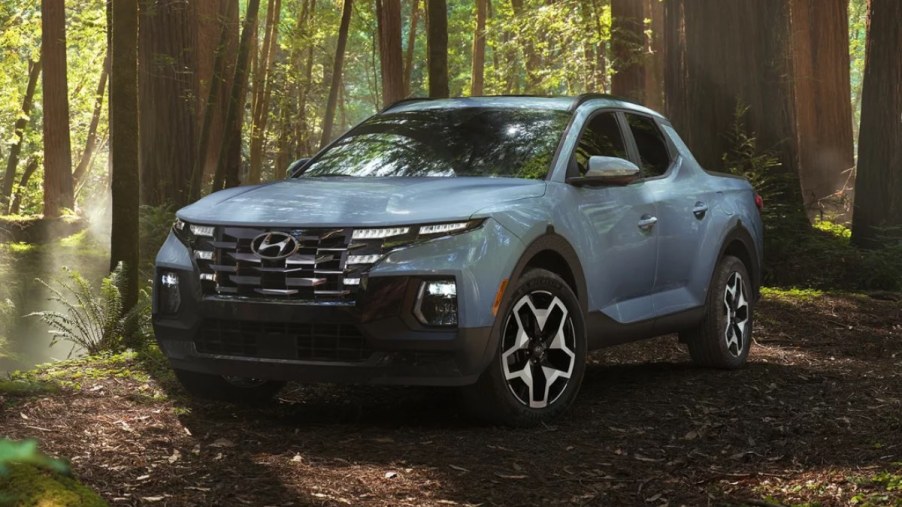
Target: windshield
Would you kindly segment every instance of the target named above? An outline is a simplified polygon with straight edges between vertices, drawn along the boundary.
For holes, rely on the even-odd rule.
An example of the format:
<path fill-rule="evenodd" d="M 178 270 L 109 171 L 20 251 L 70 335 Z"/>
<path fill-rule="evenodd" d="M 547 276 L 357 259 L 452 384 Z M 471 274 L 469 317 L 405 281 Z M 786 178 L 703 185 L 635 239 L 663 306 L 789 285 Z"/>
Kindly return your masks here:
<path fill-rule="evenodd" d="M 561 136 L 570 118 L 569 112 L 555 110 L 507 108 L 448 108 L 395 112 L 377 115 L 365 121 L 314 160 L 301 176 L 308 177 L 343 176 L 368 177 L 454 177 L 473 176 L 541 179 L 545 177 Z"/>

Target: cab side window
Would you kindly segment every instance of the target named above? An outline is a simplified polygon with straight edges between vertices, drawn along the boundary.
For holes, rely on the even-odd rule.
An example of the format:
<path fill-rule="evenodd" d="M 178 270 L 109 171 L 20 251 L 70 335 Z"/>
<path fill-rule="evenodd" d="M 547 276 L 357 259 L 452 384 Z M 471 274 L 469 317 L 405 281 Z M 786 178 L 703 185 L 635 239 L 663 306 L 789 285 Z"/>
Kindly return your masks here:
<path fill-rule="evenodd" d="M 594 115 L 588 122 L 577 145 L 571 165 L 571 173 L 578 171 L 580 175 L 585 175 L 588 169 L 588 159 L 593 156 L 604 156 L 628 159 L 624 141 L 614 112 L 608 112 Z"/>
<path fill-rule="evenodd" d="M 627 113 L 626 118 L 640 157 L 642 176 L 646 178 L 650 178 L 663 175 L 668 169 L 671 163 L 671 157 L 664 136 L 653 119 L 645 116 Z"/>

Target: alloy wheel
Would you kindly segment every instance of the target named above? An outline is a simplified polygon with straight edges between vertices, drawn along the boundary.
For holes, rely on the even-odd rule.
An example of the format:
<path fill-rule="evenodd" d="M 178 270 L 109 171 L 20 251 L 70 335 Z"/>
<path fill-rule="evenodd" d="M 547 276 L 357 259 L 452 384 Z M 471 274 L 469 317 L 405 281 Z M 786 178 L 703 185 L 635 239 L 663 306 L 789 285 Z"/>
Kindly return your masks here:
<path fill-rule="evenodd" d="M 535 291 L 525 295 L 515 303 L 505 322 L 502 338 L 501 360 L 504 377 L 510 391 L 519 402 L 531 408 L 544 408 L 553 403 L 564 393 L 573 373 L 575 363 L 576 335 L 572 316 L 561 299 L 546 291 Z"/>
<path fill-rule="evenodd" d="M 738 272 L 733 272 L 730 276 L 725 287 L 723 299 L 726 322 L 724 336 L 728 352 L 735 357 L 739 357 L 747 345 L 746 341 L 749 319 L 749 302 L 746 296 L 745 286 L 743 278 Z"/>

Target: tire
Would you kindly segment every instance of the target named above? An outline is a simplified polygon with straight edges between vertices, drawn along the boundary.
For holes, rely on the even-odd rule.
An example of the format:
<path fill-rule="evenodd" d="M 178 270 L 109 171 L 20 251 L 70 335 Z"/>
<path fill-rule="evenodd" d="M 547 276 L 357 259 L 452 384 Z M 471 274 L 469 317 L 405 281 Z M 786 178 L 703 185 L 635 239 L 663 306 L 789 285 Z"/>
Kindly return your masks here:
<path fill-rule="evenodd" d="M 476 384 L 463 389 L 464 406 L 472 416 L 487 422 L 519 427 L 531 427 L 557 417 L 569 407 L 577 396 L 584 375 L 586 363 L 586 343 L 584 319 L 577 297 L 563 279 L 554 273 L 539 268 L 526 273 L 519 279 L 502 306 L 493 329 L 493 341 L 499 343 L 491 362 Z"/>
<path fill-rule="evenodd" d="M 725 256 L 719 263 L 713 277 L 707 298 L 705 319 L 695 328 L 681 333 L 681 341 L 686 342 L 693 362 L 700 366 L 723 369 L 736 369 L 745 365 L 752 343 L 753 315 L 752 283 L 747 268 L 740 259 L 732 256 Z"/>
<path fill-rule="evenodd" d="M 194 397 L 212 400 L 249 404 L 265 402 L 273 398 L 284 386 L 285 382 L 238 378 L 227 378 L 219 375 L 207 374 L 184 370 L 175 370 L 176 377 L 187 392 Z"/>

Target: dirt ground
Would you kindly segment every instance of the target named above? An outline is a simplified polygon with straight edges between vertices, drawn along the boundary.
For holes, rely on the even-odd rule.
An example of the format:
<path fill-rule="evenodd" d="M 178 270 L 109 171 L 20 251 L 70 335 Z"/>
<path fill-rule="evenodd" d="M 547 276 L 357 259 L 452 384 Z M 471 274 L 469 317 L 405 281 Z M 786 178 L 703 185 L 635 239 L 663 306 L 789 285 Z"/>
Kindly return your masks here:
<path fill-rule="evenodd" d="M 755 345 L 747 368 L 732 372 L 696 369 L 673 336 L 594 353 L 576 406 L 553 425 L 527 430 L 487 427 L 466 420 L 457 413 L 452 392 L 428 389 L 292 386 L 278 400 L 257 409 L 188 401 L 167 385 L 122 368 L 45 373 L 65 382 L 60 393 L 0 397 L 0 437 L 38 438 L 47 453 L 70 458 L 77 476 L 115 505 L 523 505 L 546 504 L 613 505 L 902 505 L 902 303 L 859 296 L 770 293 L 759 306 Z"/>

